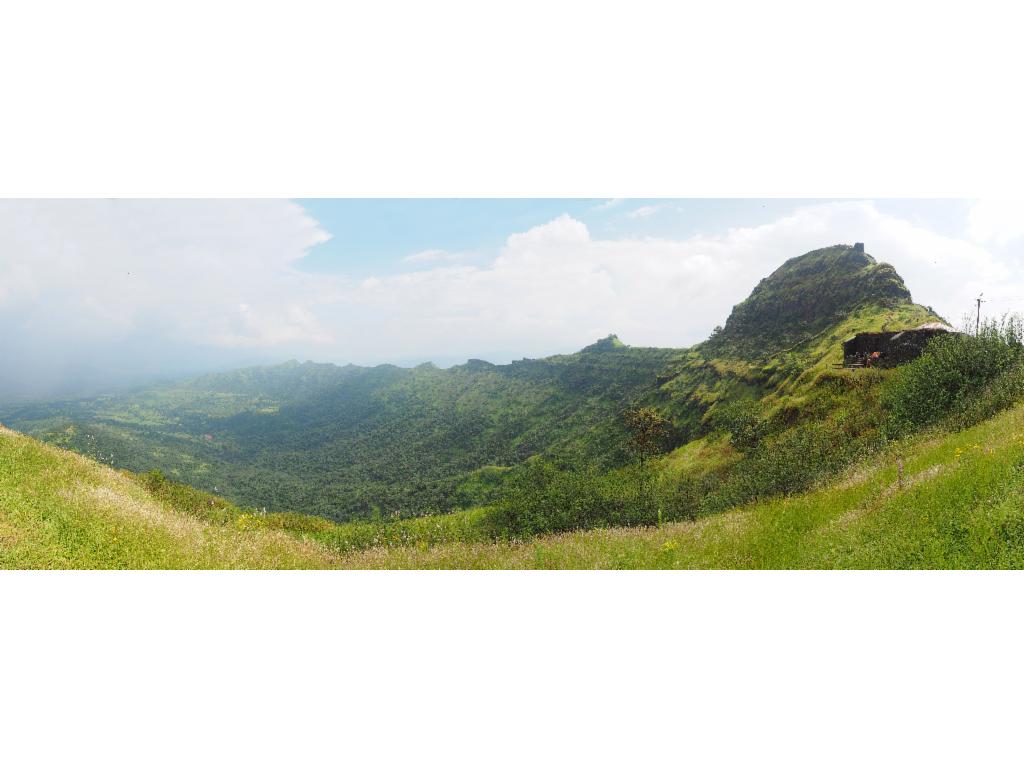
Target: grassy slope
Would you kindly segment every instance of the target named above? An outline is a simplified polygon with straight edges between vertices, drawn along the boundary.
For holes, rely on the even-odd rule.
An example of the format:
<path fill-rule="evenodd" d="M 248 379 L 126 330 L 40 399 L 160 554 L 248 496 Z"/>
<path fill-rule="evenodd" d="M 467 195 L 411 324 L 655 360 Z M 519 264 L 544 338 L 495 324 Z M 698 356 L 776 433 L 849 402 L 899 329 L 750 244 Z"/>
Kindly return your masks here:
<path fill-rule="evenodd" d="M 330 566 L 338 560 L 332 551 L 318 544 L 276 531 L 262 530 L 246 531 L 202 521 L 154 498 L 138 480 L 68 451 L 55 448 L 0 427 L 0 568 L 313 568 Z"/>
<path fill-rule="evenodd" d="M 800 407 L 812 393 L 814 386 L 823 375 L 845 375 L 833 369 L 833 364 L 842 362 L 842 341 L 858 332 L 911 327 L 940 319 L 925 307 L 908 302 L 890 305 L 869 303 L 855 308 L 848 316 L 786 349 L 756 360 L 711 356 L 719 353 L 703 344 L 693 348 L 670 380 L 660 386 L 657 398 L 648 401 L 664 408 L 675 417 L 677 425 L 697 431 L 717 403 L 746 398 L 760 399 L 767 408 Z"/>
<path fill-rule="evenodd" d="M 964 432 L 920 439 L 904 447 L 905 473 L 904 488 L 899 487 L 894 454 L 857 467 L 838 482 L 806 494 L 772 500 L 694 522 L 667 525 L 661 528 L 599 530 L 552 536 L 524 543 L 456 543 L 433 547 L 376 547 L 344 557 L 344 568 L 1019 568 L 1024 567 L 1024 409 L 1024 405 Z"/>
<path fill-rule="evenodd" d="M 252 515 L 225 503 L 204 511 L 186 503 L 191 490 L 182 497 L 154 493 L 143 480 L 0 428 L 0 568 L 859 568 L 1024 568 L 1024 405 L 964 432 L 919 438 L 901 448 L 905 464 L 904 488 L 899 486 L 894 452 L 856 467 L 838 481 L 805 494 L 767 501 L 690 523 L 669 524 L 661 528 L 596 530 L 540 538 L 525 543 L 485 541 L 476 525 L 479 510 L 379 525 L 343 524 L 297 515 Z"/>

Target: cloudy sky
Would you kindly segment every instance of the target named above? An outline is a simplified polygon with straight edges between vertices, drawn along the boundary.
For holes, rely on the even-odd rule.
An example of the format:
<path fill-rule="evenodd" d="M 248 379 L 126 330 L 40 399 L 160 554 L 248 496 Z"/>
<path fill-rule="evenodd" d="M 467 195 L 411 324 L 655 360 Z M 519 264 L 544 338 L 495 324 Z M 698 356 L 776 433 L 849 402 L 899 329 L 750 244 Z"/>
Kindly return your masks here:
<path fill-rule="evenodd" d="M 870 255 L 895 265 L 917 300 L 957 323 L 984 291 L 986 313 L 1024 311 L 1024 205 L 1013 201 L 879 200 L 111 200 L 0 200 L 0 398 L 80 393 L 165 376 L 294 358 L 356 364 L 436 362 L 445 366 L 474 356 L 498 362 L 575 350 L 613 331 L 631 345 L 683 346 L 699 341 L 766 275 L 788 258 L 825 245 L 863 241 Z"/>

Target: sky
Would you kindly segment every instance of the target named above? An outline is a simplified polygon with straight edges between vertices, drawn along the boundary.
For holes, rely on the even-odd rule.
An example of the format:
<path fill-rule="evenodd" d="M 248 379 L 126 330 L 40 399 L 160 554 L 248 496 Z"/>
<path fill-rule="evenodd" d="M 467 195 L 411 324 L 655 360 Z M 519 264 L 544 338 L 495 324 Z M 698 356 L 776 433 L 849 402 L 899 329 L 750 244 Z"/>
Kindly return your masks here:
<path fill-rule="evenodd" d="M 167 377 L 296 359 L 338 363 L 455 364 L 476 357 L 494 362 L 571 352 L 613 332 L 629 345 L 684 346 L 701 341 L 758 282 L 787 259 L 831 244 L 864 242 L 868 253 L 898 269 L 917 302 L 930 306 L 956 325 L 984 294 L 983 314 L 1024 311 L 1024 202 L 992 200 L 579 199 L 253 200 L 21 200 L 0 200 L 0 400 L 87 394 Z"/>

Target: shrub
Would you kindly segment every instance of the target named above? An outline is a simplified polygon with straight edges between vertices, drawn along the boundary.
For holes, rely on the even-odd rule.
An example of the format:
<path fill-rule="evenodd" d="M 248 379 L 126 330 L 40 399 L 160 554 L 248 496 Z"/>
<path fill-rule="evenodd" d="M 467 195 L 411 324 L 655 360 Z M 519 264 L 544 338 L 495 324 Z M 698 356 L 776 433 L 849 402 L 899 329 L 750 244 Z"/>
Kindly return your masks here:
<path fill-rule="evenodd" d="M 1017 363 L 999 375 L 975 396 L 968 399 L 959 409 L 955 409 L 947 418 L 948 426 L 955 430 L 965 429 L 981 422 L 1012 406 L 1024 398 L 1024 361 Z"/>
<path fill-rule="evenodd" d="M 762 418 L 760 404 L 754 400 L 740 400 L 716 406 L 712 421 L 713 428 L 729 433 L 729 439 L 731 446 L 745 453 L 752 451 L 769 434 L 771 426 L 768 420 Z"/>
<path fill-rule="evenodd" d="M 715 428 L 727 429 L 745 450 L 745 456 L 724 472 L 697 476 L 668 473 L 658 476 L 658 468 L 639 464 L 603 475 L 577 461 L 536 459 L 524 470 L 517 470 L 507 484 L 504 495 L 486 517 L 489 533 L 502 537 L 524 538 L 539 534 L 605 526 L 653 525 L 662 522 L 688 520 L 768 497 L 800 492 L 882 447 L 884 440 L 880 426 L 880 414 L 873 397 L 855 397 L 856 406 L 849 404 L 849 396 L 838 390 L 822 393 L 821 402 L 810 406 L 817 418 L 782 429 L 778 419 L 764 419 L 756 402 L 751 401 L 728 405 L 716 415 Z M 876 392 L 873 382 L 866 393 Z"/>
<path fill-rule="evenodd" d="M 540 534 L 606 526 L 652 525 L 658 523 L 658 503 L 654 473 L 649 467 L 636 466 L 601 475 L 591 466 L 562 466 L 548 459 L 535 459 L 506 484 L 502 497 L 487 514 L 484 523 L 491 535 L 507 538 L 523 538 Z"/>
<path fill-rule="evenodd" d="M 891 437 L 906 434 L 914 429 L 932 425 L 968 405 L 968 399 L 977 394 L 1022 360 L 1021 322 L 1016 318 L 1005 318 L 1001 321 L 987 323 L 976 335 L 950 334 L 933 339 L 919 358 L 895 371 L 882 391 L 882 403 L 886 411 L 886 431 Z M 1001 394 L 1006 397 L 1012 390 L 1011 386 Z M 993 404 L 1001 396 L 993 392 Z"/>
<path fill-rule="evenodd" d="M 629 435 L 628 447 L 631 454 L 635 456 L 641 465 L 649 458 L 663 451 L 669 438 L 671 430 L 671 423 L 653 408 L 634 408 L 623 413 L 623 421 Z"/>
<path fill-rule="evenodd" d="M 662 521 L 671 522 L 696 519 L 702 512 L 703 501 L 714 486 L 714 479 L 708 476 L 696 477 L 689 475 L 684 475 L 672 478 L 663 478 L 658 488 L 657 502 L 662 512 Z"/>
<path fill-rule="evenodd" d="M 824 478 L 834 475 L 855 461 L 879 449 L 884 441 L 878 429 L 841 415 L 837 418 L 801 424 L 765 438 L 756 448 L 734 465 L 726 476 L 716 483 L 710 478 L 705 479 L 695 516 L 710 514 L 772 496 L 792 494 L 805 491 Z"/>

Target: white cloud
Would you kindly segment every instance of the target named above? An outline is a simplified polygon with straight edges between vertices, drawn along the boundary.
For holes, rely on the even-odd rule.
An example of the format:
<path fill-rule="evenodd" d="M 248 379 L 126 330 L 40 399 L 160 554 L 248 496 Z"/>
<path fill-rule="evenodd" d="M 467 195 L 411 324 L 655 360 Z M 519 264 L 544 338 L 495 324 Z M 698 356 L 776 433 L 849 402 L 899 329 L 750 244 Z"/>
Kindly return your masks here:
<path fill-rule="evenodd" d="M 101 375 L 103 369 L 137 365 L 152 370 L 177 370 L 197 359 L 196 347 L 249 350 L 297 343 L 328 344 L 332 333 L 316 320 L 315 305 L 331 298 L 336 286 L 295 270 L 295 261 L 330 236 L 296 204 L 271 200 L 0 200 L 0 353 L 7 364 L 0 371 L 0 393 L 15 379 L 44 385 L 43 379 L 74 378 L 76 366 L 87 366 Z M 232 359 L 222 351 L 216 358 Z"/>
<path fill-rule="evenodd" d="M 624 202 L 624 198 L 611 198 L 593 207 L 593 210 L 598 211 L 604 211 L 619 206 Z"/>
<path fill-rule="evenodd" d="M 975 202 L 968 215 L 968 235 L 977 242 L 1003 245 L 1024 235 L 1024 199 L 1013 200 L 1009 199 L 984 199 Z"/>
<path fill-rule="evenodd" d="M 636 219 L 647 218 L 661 211 L 664 207 L 663 205 L 651 205 L 647 206 L 642 206 L 626 213 L 625 216 L 631 219 Z"/>
<path fill-rule="evenodd" d="M 0 309 L 25 325 L 45 325 L 56 331 L 115 336 L 154 322 L 165 327 L 179 341 L 256 346 L 302 337 L 325 339 L 327 335 L 304 311 L 298 311 L 294 301 L 313 302 L 323 292 L 315 279 L 294 269 L 294 264 L 313 246 L 330 238 L 298 205 L 281 201 L 91 200 L 13 201 L 0 202 L 0 270 L 13 278 L 0 298 Z"/>
<path fill-rule="evenodd" d="M 497 257 L 485 265 L 460 264 L 437 252 L 411 261 L 410 271 L 353 281 L 342 276 L 300 272 L 295 262 L 329 235 L 297 205 L 279 201 L 83 201 L 0 201 L 0 357 L 0 393 L 22 382 L 37 383 L 48 375 L 74 382 L 87 362 L 112 379 L 141 371 L 173 371 L 189 366 L 230 365 L 247 354 L 282 360 L 290 356 L 365 364 L 482 357 L 500 360 L 574 350 L 612 331 L 636 345 L 684 346 L 702 340 L 762 278 L 789 258 L 834 243 L 863 241 L 875 258 L 894 264 L 920 303 L 930 304 L 955 323 L 969 310 L 978 291 L 1024 296 L 1024 271 L 1014 263 L 998 260 L 978 243 L 946 237 L 877 210 L 869 201 L 811 205 L 765 226 L 735 228 L 722 235 L 681 240 L 593 239 L 585 223 L 565 215 L 522 233 L 511 233 Z"/>

